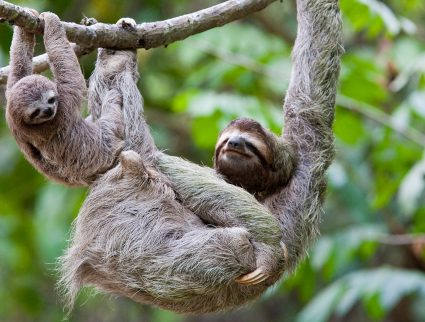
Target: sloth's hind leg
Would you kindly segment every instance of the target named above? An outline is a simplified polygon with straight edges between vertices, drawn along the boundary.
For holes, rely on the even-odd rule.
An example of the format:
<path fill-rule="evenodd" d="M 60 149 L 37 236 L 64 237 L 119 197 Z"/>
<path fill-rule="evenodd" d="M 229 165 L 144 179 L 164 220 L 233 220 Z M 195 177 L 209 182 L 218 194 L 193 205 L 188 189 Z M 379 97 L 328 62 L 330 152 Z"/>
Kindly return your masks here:
<path fill-rule="evenodd" d="M 256 261 L 253 247 L 249 239 L 250 235 L 246 229 L 237 227 L 230 227 L 228 228 L 218 228 L 196 229 L 188 232 L 175 242 L 176 253 L 174 254 L 173 267 L 174 274 L 181 275 L 187 275 L 191 279 L 195 279 L 212 290 L 219 286 L 232 284 L 238 276 L 252 272 L 256 267 Z"/>

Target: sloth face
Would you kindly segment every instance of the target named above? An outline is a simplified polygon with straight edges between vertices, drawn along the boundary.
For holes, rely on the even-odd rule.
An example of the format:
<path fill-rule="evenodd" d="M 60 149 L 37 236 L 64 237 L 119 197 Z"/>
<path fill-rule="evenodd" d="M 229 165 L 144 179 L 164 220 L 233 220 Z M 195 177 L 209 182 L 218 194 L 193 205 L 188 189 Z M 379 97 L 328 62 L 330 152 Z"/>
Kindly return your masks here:
<path fill-rule="evenodd" d="M 56 92 L 52 90 L 48 90 L 40 93 L 39 97 L 28 105 L 25 111 L 24 116 L 24 122 L 28 124 L 40 124 L 49 121 L 55 117 L 58 105 L 58 98 Z"/>
<path fill-rule="evenodd" d="M 269 137 L 262 126 L 258 122 L 247 119 L 239 119 L 229 124 L 227 128 L 222 132 L 216 145 L 214 160 L 214 164 L 217 172 L 221 174 L 231 183 L 242 187 L 252 193 L 263 191 L 266 187 L 271 173 L 272 163 L 271 157 L 272 157 L 271 149 L 268 144 Z"/>
<path fill-rule="evenodd" d="M 16 122 L 20 122 L 31 125 L 44 123 L 50 121 L 55 117 L 58 107 L 58 93 L 55 83 L 43 76 L 39 75 L 31 75 L 23 78 L 13 86 L 8 97 L 8 110 L 9 116 Z"/>

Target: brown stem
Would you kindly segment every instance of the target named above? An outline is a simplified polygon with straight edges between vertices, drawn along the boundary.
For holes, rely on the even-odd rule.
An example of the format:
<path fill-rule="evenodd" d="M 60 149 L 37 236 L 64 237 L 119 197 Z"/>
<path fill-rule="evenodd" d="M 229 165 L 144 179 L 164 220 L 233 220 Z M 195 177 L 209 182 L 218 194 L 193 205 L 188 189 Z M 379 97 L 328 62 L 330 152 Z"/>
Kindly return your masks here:
<path fill-rule="evenodd" d="M 263 9 L 276 0 L 229 0 L 217 5 L 192 13 L 162 21 L 138 24 L 134 31 L 128 31 L 116 25 L 98 23 L 91 26 L 86 26 L 63 21 L 69 41 L 79 44 L 77 55 L 81 55 L 99 47 L 123 49 L 128 48 L 153 48 L 167 45 L 176 41 L 185 39 L 190 36 L 228 23 L 239 19 L 249 14 Z M 42 22 L 22 7 L 0 0 L 0 19 L 21 27 L 31 32 L 42 33 L 44 27 Z M 43 55 L 35 58 L 34 70 L 41 72 L 47 68 L 47 58 Z M 0 68 L 0 85 L 7 81 L 8 67 Z"/>
<path fill-rule="evenodd" d="M 173 42 L 184 39 L 190 36 L 228 23 L 239 19 L 249 14 L 263 9 L 276 0 L 229 0 L 217 5 L 192 13 L 162 21 L 144 23 L 138 24 L 135 31 L 128 31 L 116 25 L 99 23 L 91 26 L 85 26 L 74 23 L 67 22 L 63 22 L 69 40 L 85 47 L 104 47 L 121 49 L 130 48 L 152 48 L 167 45 Z M 4 20 L 24 28 L 31 32 L 42 33 L 43 29 L 43 23 L 23 8 L 4 1 L 0 1 L 0 16 Z"/>

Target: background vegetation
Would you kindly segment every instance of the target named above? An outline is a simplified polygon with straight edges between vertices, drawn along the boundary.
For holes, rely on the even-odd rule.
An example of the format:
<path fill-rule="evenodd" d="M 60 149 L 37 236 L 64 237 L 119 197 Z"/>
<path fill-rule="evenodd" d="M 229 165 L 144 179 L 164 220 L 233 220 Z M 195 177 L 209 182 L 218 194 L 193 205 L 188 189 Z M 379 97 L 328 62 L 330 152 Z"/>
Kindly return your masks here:
<path fill-rule="evenodd" d="M 227 314 L 204 316 L 180 316 L 122 299 L 88 293 L 81 296 L 70 321 L 315 321 L 425 321 L 425 238 L 418 235 L 425 230 L 425 153 L 425 6 L 423 0 L 340 0 L 344 24 L 346 54 L 343 58 L 335 126 L 337 157 L 329 171 L 329 190 L 320 238 L 311 250 L 310 256 L 295 273 L 249 307 Z M 167 47 L 146 51 L 140 50 L 140 88 L 145 98 L 146 114 L 158 145 L 171 153 L 211 165 L 213 147 L 219 131 L 229 120 L 239 116 L 250 116 L 279 133 L 282 125 L 282 103 L 290 72 L 290 51 L 296 32 L 294 0 L 284 0 L 245 20 L 203 33 Z M 85 190 L 66 188 L 47 182 L 23 158 L 9 132 L 3 116 L 0 120 L 0 321 L 59 321 L 64 317 L 56 289 L 55 261 L 65 247 L 70 225 L 84 198 Z M 205 7 L 218 1 L 183 0 L 167 1 L 150 0 L 140 1 L 75 0 L 71 1 L 13 1 L 43 11 L 53 11 L 66 21 L 79 21 L 83 14 L 111 23 L 123 16 L 131 16 L 139 22 L 165 19 Z M 0 24 L 0 66 L 7 65 L 12 29 L 5 24 Z M 80 59 L 86 77 L 93 69 L 95 54 Z"/>

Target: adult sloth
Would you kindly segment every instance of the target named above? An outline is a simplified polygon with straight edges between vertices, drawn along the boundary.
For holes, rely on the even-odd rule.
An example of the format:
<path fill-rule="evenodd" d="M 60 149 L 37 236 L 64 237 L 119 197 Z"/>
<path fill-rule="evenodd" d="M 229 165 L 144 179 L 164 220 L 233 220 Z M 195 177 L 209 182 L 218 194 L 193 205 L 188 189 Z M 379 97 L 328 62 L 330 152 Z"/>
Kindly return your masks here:
<path fill-rule="evenodd" d="M 269 233 L 263 227 L 274 227 L 275 218 L 257 209 L 253 212 L 241 214 L 225 212 L 222 208 L 237 204 L 235 210 L 258 205 L 240 190 L 234 194 L 226 193 L 229 184 L 217 182 L 212 171 L 160 153 L 155 149 L 145 121 L 131 123 L 138 131 L 126 131 L 128 146 L 139 154 L 125 152 L 121 159 L 121 164 L 104 175 L 93 187 L 77 221 L 70 248 L 63 259 L 63 283 L 72 302 L 81 285 L 90 284 L 100 289 L 129 297 L 137 301 L 150 303 L 179 312 L 202 313 L 217 311 L 238 306 L 262 294 L 267 287 L 278 279 L 283 268 L 292 269 L 304 255 L 307 248 L 316 235 L 326 185 L 324 174 L 333 157 L 333 142 L 332 127 L 336 86 L 339 69 L 339 58 L 343 51 L 341 44 L 341 23 L 337 0 L 297 0 L 298 33 L 293 54 L 294 65 L 290 85 L 285 102 L 285 138 L 296 150 L 297 164 L 289 182 L 274 194 L 265 199 L 264 203 L 280 222 L 280 230 L 277 237 L 273 228 Z M 246 227 L 254 240 L 278 251 L 275 258 L 267 256 L 267 252 L 259 252 L 254 255 L 264 254 L 273 261 L 278 260 L 263 282 L 253 285 L 245 286 L 235 281 L 236 269 L 231 275 L 215 269 L 228 267 L 226 263 L 238 257 L 248 261 L 254 266 L 254 259 L 248 247 L 243 247 L 239 252 L 229 254 L 229 249 L 235 248 L 203 247 L 205 240 L 187 239 L 187 253 L 180 253 L 177 248 L 170 249 L 168 242 L 177 243 L 193 230 L 198 230 L 194 226 L 181 236 L 182 226 L 175 232 L 162 233 L 161 225 L 156 226 L 162 209 L 152 200 L 158 191 L 144 197 L 136 196 L 138 186 L 139 190 L 156 181 L 161 183 L 162 191 L 169 191 L 173 203 L 175 192 L 179 200 L 174 206 L 194 211 L 201 219 L 205 213 L 207 221 L 226 226 Z M 146 212 L 139 212 L 140 201 L 151 203 L 150 210 L 153 214 L 150 230 L 141 230 L 137 227 L 148 227 L 145 218 Z M 148 233 L 150 245 L 163 246 L 154 248 L 149 266 L 135 255 L 145 252 L 143 256 L 149 256 L 149 248 L 140 245 Z M 123 92 L 124 114 L 134 109 L 135 103 Z M 279 241 L 283 241 L 287 249 L 284 266 L 279 259 L 283 252 L 279 247 Z M 153 259 L 164 249 L 169 258 L 159 261 Z M 223 262 L 217 266 L 207 259 L 219 255 Z M 115 199 L 132 200 L 131 206 L 125 202 L 117 203 Z M 158 270 L 152 275 L 145 270 L 153 271 L 152 267 Z M 245 237 L 239 231 L 239 241 Z M 256 277 L 251 277 L 247 279 L 256 281 Z M 211 186 L 205 183 L 212 179 Z M 222 185 L 223 193 L 217 190 Z M 103 195 L 105 187 L 109 192 Z M 176 214 L 173 220 L 180 220 Z M 238 273 L 245 274 L 242 268 Z"/>

